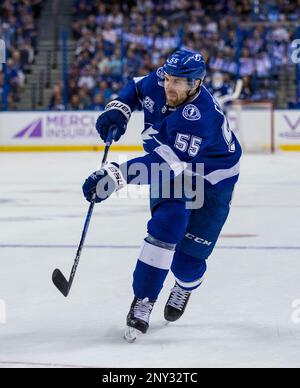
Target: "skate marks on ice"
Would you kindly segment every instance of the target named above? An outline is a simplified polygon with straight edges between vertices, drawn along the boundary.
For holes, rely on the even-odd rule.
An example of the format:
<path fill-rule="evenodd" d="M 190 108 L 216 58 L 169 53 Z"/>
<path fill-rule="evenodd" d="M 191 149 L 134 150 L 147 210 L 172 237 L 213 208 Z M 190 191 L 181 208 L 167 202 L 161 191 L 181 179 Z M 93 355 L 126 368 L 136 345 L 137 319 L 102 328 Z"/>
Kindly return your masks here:
<path fill-rule="evenodd" d="M 78 245 L 72 244 L 0 244 L 0 249 L 76 249 Z M 214 248 L 217 250 L 257 250 L 284 251 L 288 250 L 295 251 L 300 250 L 300 246 L 262 246 L 248 245 L 226 246 L 218 245 Z M 125 244 L 87 244 L 84 249 L 132 249 L 136 250 L 140 248 L 140 245 L 136 245 L 132 244 L 131 245 Z"/>
<path fill-rule="evenodd" d="M 145 346 L 159 346 L 161 350 L 174 346 L 188 348 L 190 349 L 194 348 L 199 360 L 199 367 L 203 365 L 208 366 L 216 365 L 221 367 L 226 366 L 245 366 L 260 367 L 264 366 L 289 367 L 300 366 L 299 354 L 300 330 L 296 328 L 290 328 L 279 325 L 270 325 L 253 322 L 223 322 L 221 326 L 219 322 L 189 323 L 170 322 L 167 325 L 165 321 L 158 321 L 151 324 L 148 331 L 145 335 L 139 335 L 137 339 L 133 344 Z M 218 356 L 214 357 L 214 352 L 218 352 Z M 204 358 L 207 354 L 207 360 Z"/>
<path fill-rule="evenodd" d="M 76 368 L 74 369 L 99 368 L 95 366 L 78 365 L 58 363 L 54 363 L 25 361 L 17 361 L 13 360 L 7 361 L 1 361 L 0 359 L 0 369 L 3 368 L 67 368 L 69 369 Z"/>
<path fill-rule="evenodd" d="M 107 330 L 99 328 L 99 326 L 89 324 L 71 330 L 67 328 L 40 329 L 35 331 L 24 331 L 18 334 L 7 334 L 1 337 L 0 368 L 66 368 L 109 368 L 113 367 L 108 358 L 104 356 L 105 352 L 109 353 L 118 350 L 123 343 L 122 336 L 122 327 L 112 327 Z"/>
<path fill-rule="evenodd" d="M 126 326 L 124 331 L 123 338 L 126 342 L 130 343 L 134 343 L 137 340 L 141 339 L 146 338 L 150 335 L 155 333 L 156 331 L 160 331 L 168 326 L 170 322 L 166 321 L 165 321 L 157 323 L 151 324 L 150 325 L 150 326 L 147 332 L 147 333 L 144 334 L 138 330 L 134 328 L 127 326 Z"/>

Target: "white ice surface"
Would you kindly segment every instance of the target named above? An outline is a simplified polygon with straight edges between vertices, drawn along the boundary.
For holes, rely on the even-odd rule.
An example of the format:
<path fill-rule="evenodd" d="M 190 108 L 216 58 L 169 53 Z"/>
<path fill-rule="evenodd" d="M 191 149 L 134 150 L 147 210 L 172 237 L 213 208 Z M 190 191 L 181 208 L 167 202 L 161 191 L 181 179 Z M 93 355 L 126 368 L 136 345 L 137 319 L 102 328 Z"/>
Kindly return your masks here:
<path fill-rule="evenodd" d="M 296 154 L 268 156 L 264 155 L 244 155 L 240 181 L 237 188 L 231 213 L 213 255 L 209 259 L 206 280 L 192 296 L 186 312 L 180 321 L 165 327 L 163 317 L 163 308 L 173 282 L 172 274 L 169 275 L 151 318 L 151 327 L 146 335 L 141 335 L 136 343 L 128 344 L 122 338 L 126 315 L 133 297 L 131 288 L 132 274 L 140 245 L 146 232 L 146 223 L 149 218 L 148 202 L 146 198 L 125 199 L 112 198 L 96 207 L 70 296 L 65 299 L 51 283 L 51 272 L 58 266 L 67 277 L 72 266 L 88 206 L 81 194 L 81 182 L 97 165 L 102 156 L 95 153 L 53 153 L 0 154 L 0 297 L 6 306 L 6 324 L 0 323 L 0 367 L 65 366 L 122 367 L 300 367 L 300 323 L 291 319 L 293 315 L 300 317 L 292 306 L 293 301 L 300 299 L 300 156 Z M 117 154 L 112 153 L 110 160 L 117 160 Z"/>

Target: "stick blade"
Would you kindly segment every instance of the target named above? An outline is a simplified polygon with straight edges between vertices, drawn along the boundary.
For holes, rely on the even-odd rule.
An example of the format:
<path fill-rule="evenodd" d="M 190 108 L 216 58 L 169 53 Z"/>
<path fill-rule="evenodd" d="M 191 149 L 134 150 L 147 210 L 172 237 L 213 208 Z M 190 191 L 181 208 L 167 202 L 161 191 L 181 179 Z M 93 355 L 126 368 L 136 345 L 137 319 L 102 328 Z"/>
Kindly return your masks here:
<path fill-rule="evenodd" d="M 62 273 L 59 269 L 55 269 L 53 272 L 52 276 L 52 280 L 54 284 L 61 293 L 66 297 L 68 296 L 69 290 L 69 284 Z"/>

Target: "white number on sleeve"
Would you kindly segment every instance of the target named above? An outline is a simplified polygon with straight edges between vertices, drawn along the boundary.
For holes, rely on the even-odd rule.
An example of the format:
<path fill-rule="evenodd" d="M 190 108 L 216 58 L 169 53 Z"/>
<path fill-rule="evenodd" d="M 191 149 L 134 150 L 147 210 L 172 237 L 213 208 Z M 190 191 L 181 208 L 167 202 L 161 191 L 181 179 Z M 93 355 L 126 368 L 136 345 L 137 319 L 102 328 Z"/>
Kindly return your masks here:
<path fill-rule="evenodd" d="M 214 97 L 213 98 L 215 104 L 214 106 L 216 110 L 217 111 L 222 115 L 224 119 L 222 127 L 222 130 L 224 139 L 228 146 L 229 152 L 235 152 L 235 143 L 233 140 L 232 132 L 231 130 L 227 119 Z"/>
<path fill-rule="evenodd" d="M 229 125 L 227 118 L 224 115 L 224 121 L 222 127 L 223 135 L 226 142 L 229 148 L 229 152 L 235 152 L 235 143 L 233 140 L 232 132 Z"/>

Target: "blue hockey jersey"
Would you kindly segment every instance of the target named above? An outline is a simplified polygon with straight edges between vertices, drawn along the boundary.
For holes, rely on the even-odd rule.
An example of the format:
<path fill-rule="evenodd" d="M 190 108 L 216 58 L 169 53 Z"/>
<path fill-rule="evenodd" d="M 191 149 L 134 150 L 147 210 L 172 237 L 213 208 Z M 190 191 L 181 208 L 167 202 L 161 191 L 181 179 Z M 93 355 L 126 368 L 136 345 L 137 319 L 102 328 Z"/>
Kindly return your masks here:
<path fill-rule="evenodd" d="M 202 85 L 200 91 L 189 101 L 175 108 L 169 107 L 166 103 L 166 98 L 164 90 L 164 77 L 162 67 L 144 77 L 134 78 L 120 93 L 118 99 L 130 106 L 132 111 L 139 109 L 144 111 L 144 121 L 145 125 L 142 134 L 144 148 L 148 155 L 145 159 L 147 163 L 166 161 L 174 172 L 175 176 L 182 173 L 188 164 L 204 163 L 204 177 L 207 182 L 218 187 L 231 186 L 237 181 L 239 174 L 239 162 L 241 155 L 241 148 L 237 139 L 230 129 L 227 119 L 217 102 L 204 85 Z"/>

